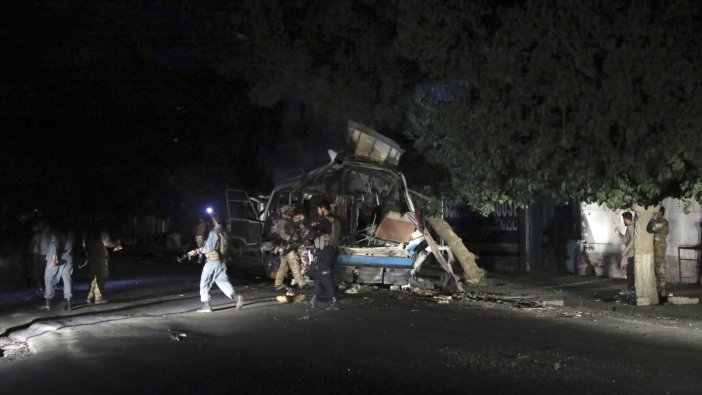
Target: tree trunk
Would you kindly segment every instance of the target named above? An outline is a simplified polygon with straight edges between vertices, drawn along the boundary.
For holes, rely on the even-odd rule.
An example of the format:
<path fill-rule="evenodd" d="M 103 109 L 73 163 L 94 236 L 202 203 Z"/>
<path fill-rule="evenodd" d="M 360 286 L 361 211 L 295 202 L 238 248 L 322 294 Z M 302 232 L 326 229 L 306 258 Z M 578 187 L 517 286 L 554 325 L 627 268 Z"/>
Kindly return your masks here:
<path fill-rule="evenodd" d="M 635 283 L 635 288 L 637 301 L 637 305 L 654 305 L 658 304 L 658 296 L 656 286 L 656 281 L 654 267 L 653 240 L 653 234 L 647 232 L 646 228 L 654 213 L 659 208 L 656 206 L 651 206 L 643 207 L 635 204 L 633 208 L 636 213 L 636 219 L 634 231 L 634 245 L 635 253 L 634 257 Z"/>
<path fill-rule="evenodd" d="M 465 281 L 470 284 L 475 284 L 485 277 L 485 271 L 477 266 L 475 259 L 475 255 L 466 248 L 461 239 L 452 229 L 450 225 L 443 219 L 435 217 L 428 217 L 427 220 L 431 226 L 436 232 L 447 244 L 463 269 Z"/>

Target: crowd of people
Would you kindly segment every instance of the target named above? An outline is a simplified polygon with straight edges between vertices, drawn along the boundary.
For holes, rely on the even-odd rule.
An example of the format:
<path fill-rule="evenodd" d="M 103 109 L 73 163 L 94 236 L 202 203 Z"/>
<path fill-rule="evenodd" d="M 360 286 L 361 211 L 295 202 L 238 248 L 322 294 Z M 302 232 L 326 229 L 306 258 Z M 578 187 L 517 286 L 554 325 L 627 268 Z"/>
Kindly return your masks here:
<path fill-rule="evenodd" d="M 59 283 L 63 283 L 64 310 L 70 311 L 73 307 L 73 274 L 77 267 L 86 267 L 89 274 L 89 290 L 85 303 L 103 304 L 108 302 L 105 296 L 105 287 L 109 274 L 109 251 L 119 251 L 122 247 L 120 240 L 112 237 L 104 224 L 98 221 L 81 226 L 80 231 L 66 221 L 52 220 L 42 218 L 35 220 L 25 253 L 20 255 L 26 284 L 44 297 L 45 301 L 41 308 L 51 311 L 56 294 L 55 289 Z M 81 255 L 84 259 L 76 259 Z"/>
<path fill-rule="evenodd" d="M 301 211 L 295 211 L 295 206 L 285 205 L 280 208 L 280 217 L 276 225 L 277 234 L 279 238 L 280 264 L 276 275 L 274 286 L 276 290 L 288 289 L 284 282 L 290 271 L 293 278 L 289 287 L 297 286 L 300 290 L 307 288 L 314 283 L 310 306 L 315 309 L 320 298 L 326 296 L 331 300 L 326 310 L 339 310 L 335 281 L 333 274 L 338 252 L 337 246 L 340 230 L 339 221 L 331 215 L 331 206 L 328 201 L 322 200 L 315 206 L 317 217 L 314 222 Z"/>
<path fill-rule="evenodd" d="M 84 298 L 86 304 L 103 304 L 108 302 L 106 287 L 110 272 L 110 256 L 123 248 L 119 238 L 114 237 L 104 220 L 94 220 L 78 226 L 68 221 L 54 220 L 39 216 L 32 221 L 31 230 L 23 235 L 19 244 L 27 243 L 17 261 L 21 263 L 26 285 L 44 298 L 44 303 L 39 307 L 44 310 L 54 310 L 58 286 L 62 283 L 63 309 L 70 312 L 74 306 L 74 273 L 81 268 L 87 275 L 88 291 Z M 283 206 L 276 227 L 279 244 L 280 263 L 274 285 L 276 290 L 289 290 L 296 285 L 301 291 L 312 288 L 311 307 L 315 309 L 321 297 L 329 297 L 328 310 L 339 310 L 333 271 L 337 256 L 337 241 L 339 237 L 339 221 L 332 216 L 330 202 L 323 200 L 316 205 L 316 218 L 312 221 L 303 211 L 295 211 L 294 205 Z M 230 238 L 217 215 L 210 215 L 209 222 L 201 218 L 193 227 L 195 246 L 188 254 L 198 257 L 198 261 L 203 264 L 200 282 L 200 299 L 203 305 L 199 312 L 212 312 L 210 290 L 216 284 L 225 295 L 236 302 L 236 306 L 239 310 L 244 302 L 242 296 L 237 294 L 227 275 L 228 252 L 224 248 Z M 289 286 L 284 283 L 290 271 L 293 279 Z M 85 281 L 85 275 L 81 275 L 81 281 Z"/>
<path fill-rule="evenodd" d="M 316 308 L 319 298 L 327 295 L 330 299 L 327 310 L 339 310 L 333 273 L 337 255 L 337 242 L 339 235 L 339 222 L 331 214 L 331 207 L 329 201 L 323 200 L 316 205 L 317 220 L 312 221 L 301 211 L 296 211 L 293 205 L 283 205 L 279 211 L 280 216 L 275 226 L 278 246 L 276 250 L 280 257 L 280 261 L 274 284 L 276 290 L 289 290 L 295 286 L 302 290 L 314 285 L 310 302 L 311 308 Z M 219 216 L 212 214 L 210 227 L 202 218 L 193 228 L 195 238 L 196 248 L 188 252 L 185 256 L 198 256 L 198 260 L 205 259 L 200 281 L 200 299 L 203 304 L 198 312 L 212 312 L 210 291 L 215 284 L 229 298 L 236 301 L 236 308 L 240 309 L 243 303 L 243 297 L 237 294 L 227 275 L 227 263 L 230 254 L 225 245 L 229 237 L 221 223 Z M 293 278 L 289 286 L 284 283 L 290 271 Z"/>

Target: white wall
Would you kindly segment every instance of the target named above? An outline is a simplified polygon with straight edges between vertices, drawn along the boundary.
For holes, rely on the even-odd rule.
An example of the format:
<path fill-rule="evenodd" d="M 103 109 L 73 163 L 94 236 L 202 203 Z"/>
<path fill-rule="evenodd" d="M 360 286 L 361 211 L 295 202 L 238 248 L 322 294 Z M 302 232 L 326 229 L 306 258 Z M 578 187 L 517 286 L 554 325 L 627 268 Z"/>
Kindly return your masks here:
<path fill-rule="evenodd" d="M 583 204 L 581 206 L 582 231 L 577 268 L 578 274 L 593 274 L 621 279 L 618 256 L 620 249 L 619 239 L 614 232 L 615 226 L 623 232 L 625 228 L 621 214 L 626 210 L 611 210 L 596 204 Z M 678 246 L 697 245 L 701 243 L 702 207 L 696 203 L 689 214 L 685 214 L 683 210 L 683 204 L 680 200 L 667 198 L 663 202 L 670 227 L 666 257 L 668 282 L 680 282 L 680 273 L 678 269 Z M 693 260 L 681 261 L 682 273 L 682 282 L 688 283 L 697 281 L 697 270 L 696 260 L 700 252 L 693 250 L 681 250 L 681 258 L 687 258 Z"/>

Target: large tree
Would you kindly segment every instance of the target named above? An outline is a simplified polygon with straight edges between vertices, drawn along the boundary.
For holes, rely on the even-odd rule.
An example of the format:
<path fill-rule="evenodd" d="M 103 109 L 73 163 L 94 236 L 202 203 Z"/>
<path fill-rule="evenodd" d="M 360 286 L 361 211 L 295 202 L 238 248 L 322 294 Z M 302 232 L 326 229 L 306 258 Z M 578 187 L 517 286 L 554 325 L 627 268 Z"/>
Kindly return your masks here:
<path fill-rule="evenodd" d="M 223 71 L 244 75 L 256 84 L 250 95 L 260 103 L 275 102 L 291 96 L 336 115 L 359 118 L 404 129 L 420 149 L 451 172 L 454 190 L 475 208 L 486 211 L 494 200 L 526 205 L 540 197 L 547 196 L 602 203 L 614 208 L 640 206 L 641 216 L 666 196 L 702 201 L 700 149 L 702 144 L 699 139 L 702 71 L 701 4 L 692 0 L 667 1 L 599 0 L 585 2 L 527 1 L 395 1 L 382 3 L 350 0 L 324 3 L 267 1 L 242 1 L 228 22 L 228 41 L 223 41 Z"/>
<path fill-rule="evenodd" d="M 488 35 L 479 45 L 458 43 L 443 59 L 425 59 L 408 38 L 400 42 L 403 52 L 437 74 L 450 97 L 422 87 L 415 95 L 410 132 L 426 153 L 451 169 L 455 188 L 475 207 L 485 207 L 495 199 L 526 205 L 542 195 L 601 203 L 613 208 L 635 207 L 643 222 L 650 218 L 652 207 L 666 197 L 699 199 L 702 171 L 700 132 L 702 95 L 702 40 L 699 3 L 688 1 L 669 2 L 635 1 L 553 2 L 528 1 L 500 8 L 484 14 L 482 31 Z M 430 7 L 405 14 L 426 46 L 445 41 L 446 27 L 464 24 L 463 14 Z M 637 277 L 651 262 L 647 236 L 637 226 Z M 650 283 L 636 286 L 654 304 L 658 298 L 648 292 Z M 440 19 L 438 23 L 417 23 L 429 13 Z"/>
<path fill-rule="evenodd" d="M 415 95 L 410 132 L 427 153 L 450 168 L 454 176 L 454 183 L 474 207 L 495 199 L 527 204 L 539 196 L 548 195 L 604 203 L 612 207 L 623 207 L 638 203 L 655 203 L 668 196 L 699 197 L 700 162 L 698 153 L 701 143 L 697 137 L 700 126 L 702 38 L 699 32 L 700 7 L 694 1 L 683 4 L 644 2 L 604 2 L 547 3 L 535 1 L 499 9 L 484 16 L 486 33 L 497 20 L 499 24 L 480 45 L 456 45 L 439 65 L 436 59 L 423 60 L 412 42 L 401 41 L 404 52 L 432 70 L 451 94 L 449 99 L 422 87 Z M 437 10 L 446 19 L 441 24 L 427 25 L 414 21 L 418 36 L 427 41 L 432 33 L 445 31 L 444 25 L 461 24 L 462 13 Z M 437 9 L 429 6 L 416 13 L 425 14 Z M 463 67 L 457 69 L 446 65 L 459 64 Z"/>
<path fill-rule="evenodd" d="M 395 47 L 397 8 L 390 2 L 379 2 L 371 0 L 343 0 L 327 2 L 265 0 L 243 0 L 232 4 L 231 8 L 208 21 L 212 53 L 219 61 L 221 72 L 234 78 L 245 78 L 253 84 L 249 96 L 259 105 L 270 106 L 292 98 L 303 102 L 314 111 L 342 119 L 354 119 L 368 124 L 401 127 L 409 99 L 408 93 L 414 85 L 417 74 L 417 64 L 400 56 Z"/>
<path fill-rule="evenodd" d="M 452 171 L 454 187 L 477 209 L 494 200 L 508 200 L 524 205 L 543 195 L 601 202 L 616 207 L 654 203 L 667 196 L 702 198 L 697 161 L 701 70 L 700 6 L 697 2 L 611 1 L 578 2 L 400 1 L 381 3 L 360 0 L 323 3 L 303 1 L 240 1 L 216 23 L 209 24 L 216 38 L 221 70 L 228 75 L 247 78 L 252 84 L 251 96 L 259 104 L 272 105 L 293 97 L 332 115 L 405 130 L 420 149 Z"/>

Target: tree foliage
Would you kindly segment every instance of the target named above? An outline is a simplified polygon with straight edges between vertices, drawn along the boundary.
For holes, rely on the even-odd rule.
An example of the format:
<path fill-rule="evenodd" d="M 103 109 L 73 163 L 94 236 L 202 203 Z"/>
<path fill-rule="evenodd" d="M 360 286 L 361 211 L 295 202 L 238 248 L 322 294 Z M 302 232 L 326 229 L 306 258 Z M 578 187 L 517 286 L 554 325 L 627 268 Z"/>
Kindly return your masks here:
<path fill-rule="evenodd" d="M 405 15 L 406 23 L 418 30 L 399 41 L 404 54 L 420 63 L 425 71 L 446 82 L 453 96 L 449 101 L 424 86 L 418 89 L 413 99 L 410 133 L 426 153 L 450 168 L 457 191 L 478 208 L 493 200 L 510 200 L 522 206 L 543 195 L 604 203 L 614 208 L 659 201 L 667 196 L 700 199 L 700 144 L 701 58 L 700 8 L 697 2 L 646 2 L 634 1 L 554 2 L 528 1 L 492 10 L 465 3 L 450 12 L 433 3 Z M 453 45 L 442 57 L 425 58 L 423 49 L 444 42 Z M 458 40 L 440 33 L 467 25 L 476 33 Z M 460 86 L 463 79 L 469 81 L 468 86 Z M 423 45 L 415 45 L 419 36 Z"/>
<path fill-rule="evenodd" d="M 258 104 L 271 105 L 293 96 L 325 114 L 403 129 L 421 151 L 450 171 L 454 190 L 475 207 L 486 211 L 495 200 L 525 205 L 544 195 L 600 203 L 614 207 L 657 202 L 666 196 L 702 200 L 699 129 L 700 117 L 702 65 L 701 4 L 692 0 L 665 1 L 599 0 L 584 2 L 534 1 L 399 1 L 383 2 L 343 0 L 331 2 L 244 0 L 220 15 L 219 23 L 210 24 L 223 72 L 252 82 L 251 96 Z"/>
<path fill-rule="evenodd" d="M 343 0 L 327 2 L 260 0 L 243 0 L 232 5 L 232 9 L 220 16 L 221 23 L 210 23 L 214 50 L 223 73 L 234 78 L 244 77 L 253 84 L 250 94 L 251 99 L 260 105 L 271 106 L 291 98 L 301 101 L 315 111 L 337 119 L 354 119 L 369 124 L 391 125 L 396 128 L 402 125 L 409 98 L 406 93 L 412 89 L 414 81 L 407 77 L 416 74 L 416 64 L 400 56 L 394 47 L 396 8 L 391 3 L 368 0 Z"/>

